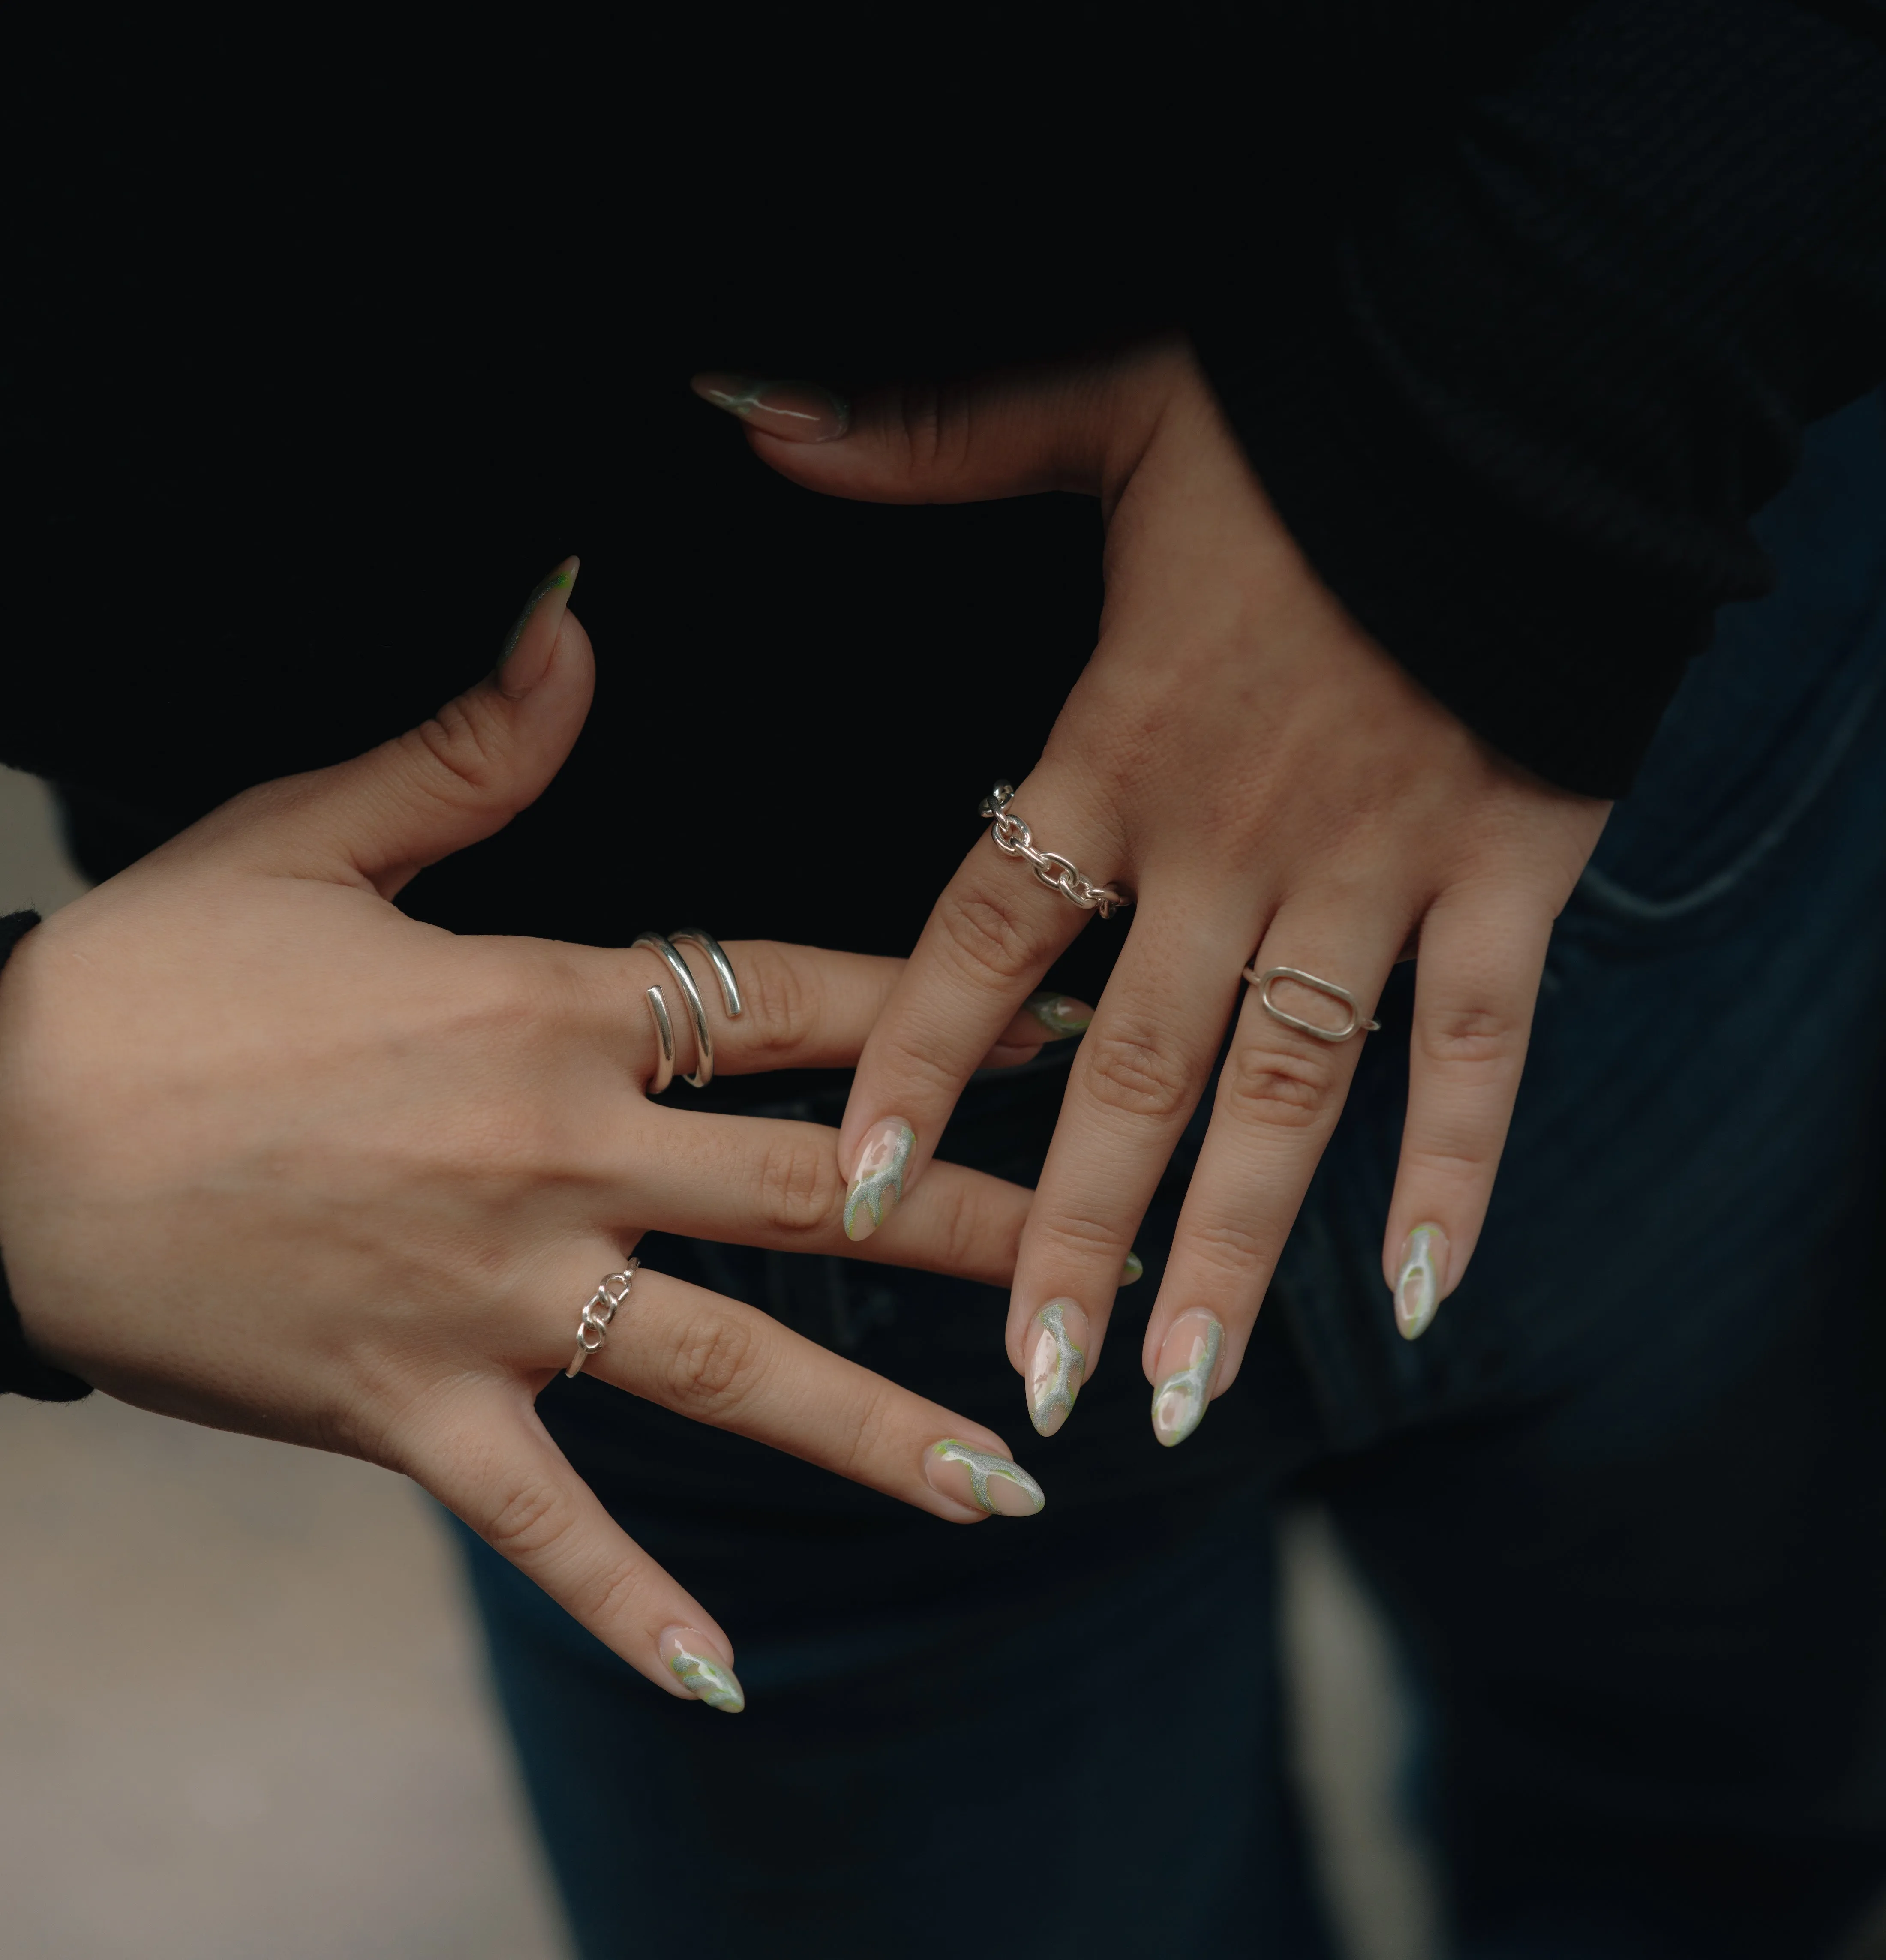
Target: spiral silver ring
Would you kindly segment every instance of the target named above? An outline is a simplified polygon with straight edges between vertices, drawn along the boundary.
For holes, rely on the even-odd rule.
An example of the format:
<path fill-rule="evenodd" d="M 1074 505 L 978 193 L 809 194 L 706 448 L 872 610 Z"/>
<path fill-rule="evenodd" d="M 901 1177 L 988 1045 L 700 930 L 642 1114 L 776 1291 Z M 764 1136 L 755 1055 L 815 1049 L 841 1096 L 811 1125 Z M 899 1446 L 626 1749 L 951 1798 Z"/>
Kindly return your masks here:
<path fill-rule="evenodd" d="M 729 1018 L 739 1018 L 744 1010 L 737 981 L 730 961 L 717 940 L 700 928 L 680 928 L 666 937 L 650 932 L 641 934 L 631 943 L 631 950 L 644 947 L 656 953 L 667 966 L 682 993 L 696 1036 L 696 1070 L 682 1078 L 692 1087 L 704 1090 L 713 1079 L 714 1057 L 712 1036 L 703 1001 L 690 970 L 676 949 L 677 943 L 693 943 L 701 949 L 713 968 Z M 657 1038 L 657 1067 L 646 1092 L 650 1095 L 662 1094 L 673 1080 L 676 1052 L 673 1022 L 660 985 L 644 990 Z"/>
<path fill-rule="evenodd" d="M 1379 1021 L 1363 1017 L 1353 994 L 1335 984 L 1293 967 L 1277 966 L 1258 972 L 1254 963 L 1243 969 L 1241 978 L 1258 987 L 1260 1006 L 1279 1023 L 1329 1044 L 1341 1043 L 1364 1031 L 1379 1031 Z M 1347 1012 L 1347 1024 L 1338 1029 L 1328 1029 L 1298 1017 L 1277 1006 L 1271 998 L 1271 987 L 1280 979 L 1288 979 L 1343 1004 Z"/>
<path fill-rule="evenodd" d="M 629 1300 L 640 1259 L 631 1257 L 623 1270 L 604 1278 L 581 1310 L 573 1357 L 564 1373 L 570 1379 L 582 1370 L 589 1356 L 603 1344 L 609 1327 L 621 1307 Z"/>

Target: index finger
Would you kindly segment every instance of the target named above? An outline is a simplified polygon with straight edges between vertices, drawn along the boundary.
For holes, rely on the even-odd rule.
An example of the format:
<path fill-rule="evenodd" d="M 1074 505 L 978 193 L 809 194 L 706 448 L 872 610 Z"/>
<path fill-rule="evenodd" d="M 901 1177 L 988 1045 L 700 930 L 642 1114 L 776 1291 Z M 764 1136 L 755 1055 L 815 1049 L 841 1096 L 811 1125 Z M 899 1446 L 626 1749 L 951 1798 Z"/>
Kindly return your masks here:
<path fill-rule="evenodd" d="M 839 1163 L 848 1181 L 844 1229 L 854 1241 L 879 1228 L 923 1172 L 967 1078 L 997 1042 L 1054 960 L 1095 914 L 1044 880 L 1026 857 L 1006 857 L 985 837 L 972 850 L 933 908 L 911 959 L 863 1048 L 839 1138 Z M 1012 814 L 1029 813 L 1029 840 L 1035 849 L 1077 870 L 1067 883 L 1107 886 L 1121 867 L 1124 848 L 1064 778 L 1045 768 L 1030 776 L 1008 807 Z"/>

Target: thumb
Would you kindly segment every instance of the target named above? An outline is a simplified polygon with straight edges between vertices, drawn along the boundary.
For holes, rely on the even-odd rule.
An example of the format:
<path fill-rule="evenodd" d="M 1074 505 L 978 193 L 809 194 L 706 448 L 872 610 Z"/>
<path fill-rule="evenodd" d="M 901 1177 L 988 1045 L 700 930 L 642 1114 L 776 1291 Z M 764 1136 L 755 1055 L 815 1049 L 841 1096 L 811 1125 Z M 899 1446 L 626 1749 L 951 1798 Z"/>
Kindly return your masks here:
<path fill-rule="evenodd" d="M 1096 359 L 1014 370 L 941 384 L 905 383 L 870 391 L 852 403 L 817 385 L 722 373 L 700 374 L 691 383 L 697 395 L 745 422 L 752 451 L 777 472 L 815 492 L 863 501 L 910 504 L 978 501 L 1057 489 L 1101 495 L 1137 407 L 1132 364 Z"/>
<path fill-rule="evenodd" d="M 507 639 L 494 672 L 420 727 L 339 765 L 268 785 L 226 809 L 247 804 L 231 826 L 245 856 L 276 874 L 365 879 L 389 899 L 421 868 L 495 832 L 539 797 L 561 768 L 586 719 L 594 686 L 593 658 L 587 635 L 567 606 L 579 565 L 574 557 L 565 560 L 533 590 Z"/>

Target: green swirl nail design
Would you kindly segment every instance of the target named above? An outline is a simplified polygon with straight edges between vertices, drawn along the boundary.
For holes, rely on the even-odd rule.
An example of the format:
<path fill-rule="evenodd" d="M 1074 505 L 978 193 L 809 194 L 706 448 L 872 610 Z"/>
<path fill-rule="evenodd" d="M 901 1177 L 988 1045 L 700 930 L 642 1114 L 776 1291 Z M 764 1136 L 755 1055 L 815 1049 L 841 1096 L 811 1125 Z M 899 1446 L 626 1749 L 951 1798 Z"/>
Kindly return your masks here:
<path fill-rule="evenodd" d="M 1154 1390 L 1151 1421 L 1158 1440 L 1169 1448 L 1182 1442 L 1197 1427 L 1205 1413 L 1212 1381 L 1223 1344 L 1223 1327 L 1213 1316 L 1194 1337 L 1189 1365 L 1169 1373 Z"/>
<path fill-rule="evenodd" d="M 996 1515 L 1000 1510 L 989 1491 L 991 1478 L 1010 1485 L 1029 1499 L 1032 1511 L 1039 1512 L 1045 1504 L 1045 1494 L 1034 1479 L 1017 1464 L 990 1453 L 979 1451 L 953 1439 L 946 1439 L 932 1446 L 931 1455 L 938 1462 L 962 1465 L 968 1469 L 973 1501 L 986 1512 Z"/>
<path fill-rule="evenodd" d="M 848 1239 L 863 1240 L 881 1225 L 902 1198 L 905 1178 L 914 1148 L 915 1136 L 912 1126 L 904 1119 L 892 1118 L 875 1125 L 861 1145 L 856 1174 L 846 1199 L 843 1224 Z"/>
<path fill-rule="evenodd" d="M 1057 993 L 1040 993 L 1030 997 L 1025 1004 L 1025 1010 L 1042 1023 L 1055 1038 L 1064 1038 L 1083 1032 L 1092 1023 L 1094 1010 L 1084 1004 Z"/>
<path fill-rule="evenodd" d="M 712 1708 L 723 1712 L 739 1713 L 746 1707 L 743 1691 L 732 1669 L 710 1656 L 678 1646 L 668 1662 L 671 1670 L 691 1693 Z"/>
<path fill-rule="evenodd" d="M 1122 1266 L 1118 1284 L 1123 1287 L 1133 1284 L 1144 1276 L 1144 1264 L 1137 1252 L 1130 1252 Z"/>
<path fill-rule="evenodd" d="M 1420 1336 L 1433 1321 L 1439 1303 L 1439 1263 L 1446 1256 L 1446 1239 L 1438 1226 L 1424 1225 L 1416 1227 L 1406 1239 L 1395 1289 L 1395 1302 L 1398 1325 L 1404 1338 L 1411 1341 Z"/>
<path fill-rule="evenodd" d="M 1045 1438 L 1056 1433 L 1068 1418 L 1084 1379 L 1086 1351 L 1074 1339 L 1067 1325 L 1066 1309 L 1075 1303 L 1059 1299 L 1048 1303 L 1036 1315 L 1035 1324 L 1039 1332 L 1030 1361 L 1028 1379 L 1028 1398 L 1030 1416 L 1038 1432 Z"/>

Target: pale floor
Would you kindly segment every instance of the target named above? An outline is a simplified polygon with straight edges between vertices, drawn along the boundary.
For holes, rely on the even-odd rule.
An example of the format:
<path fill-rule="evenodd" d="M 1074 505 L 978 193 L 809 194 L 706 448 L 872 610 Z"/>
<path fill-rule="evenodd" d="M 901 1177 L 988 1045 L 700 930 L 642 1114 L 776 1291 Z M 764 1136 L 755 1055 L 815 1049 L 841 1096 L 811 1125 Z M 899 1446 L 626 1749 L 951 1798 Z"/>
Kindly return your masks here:
<path fill-rule="evenodd" d="M 561 1960 L 568 1949 L 481 1673 L 476 1643 L 445 1538 L 420 1494 L 399 1478 L 355 1462 L 182 1425 L 97 1396 L 65 1408 L 0 1400 L 0 1886 L 11 1960 Z M 1434 1952 L 1433 1901 L 1421 1865 L 1397 1834 L 1388 1794 L 1401 1740 L 1386 1640 L 1321 1524 L 1304 1518 L 1289 1538 L 1286 1620 L 1302 1763 L 1319 1822 L 1319 1853 L 1356 1960 L 1425 1960 Z M 0 771 L 0 911 L 59 905 L 80 889 L 59 858 L 39 785 Z"/>

